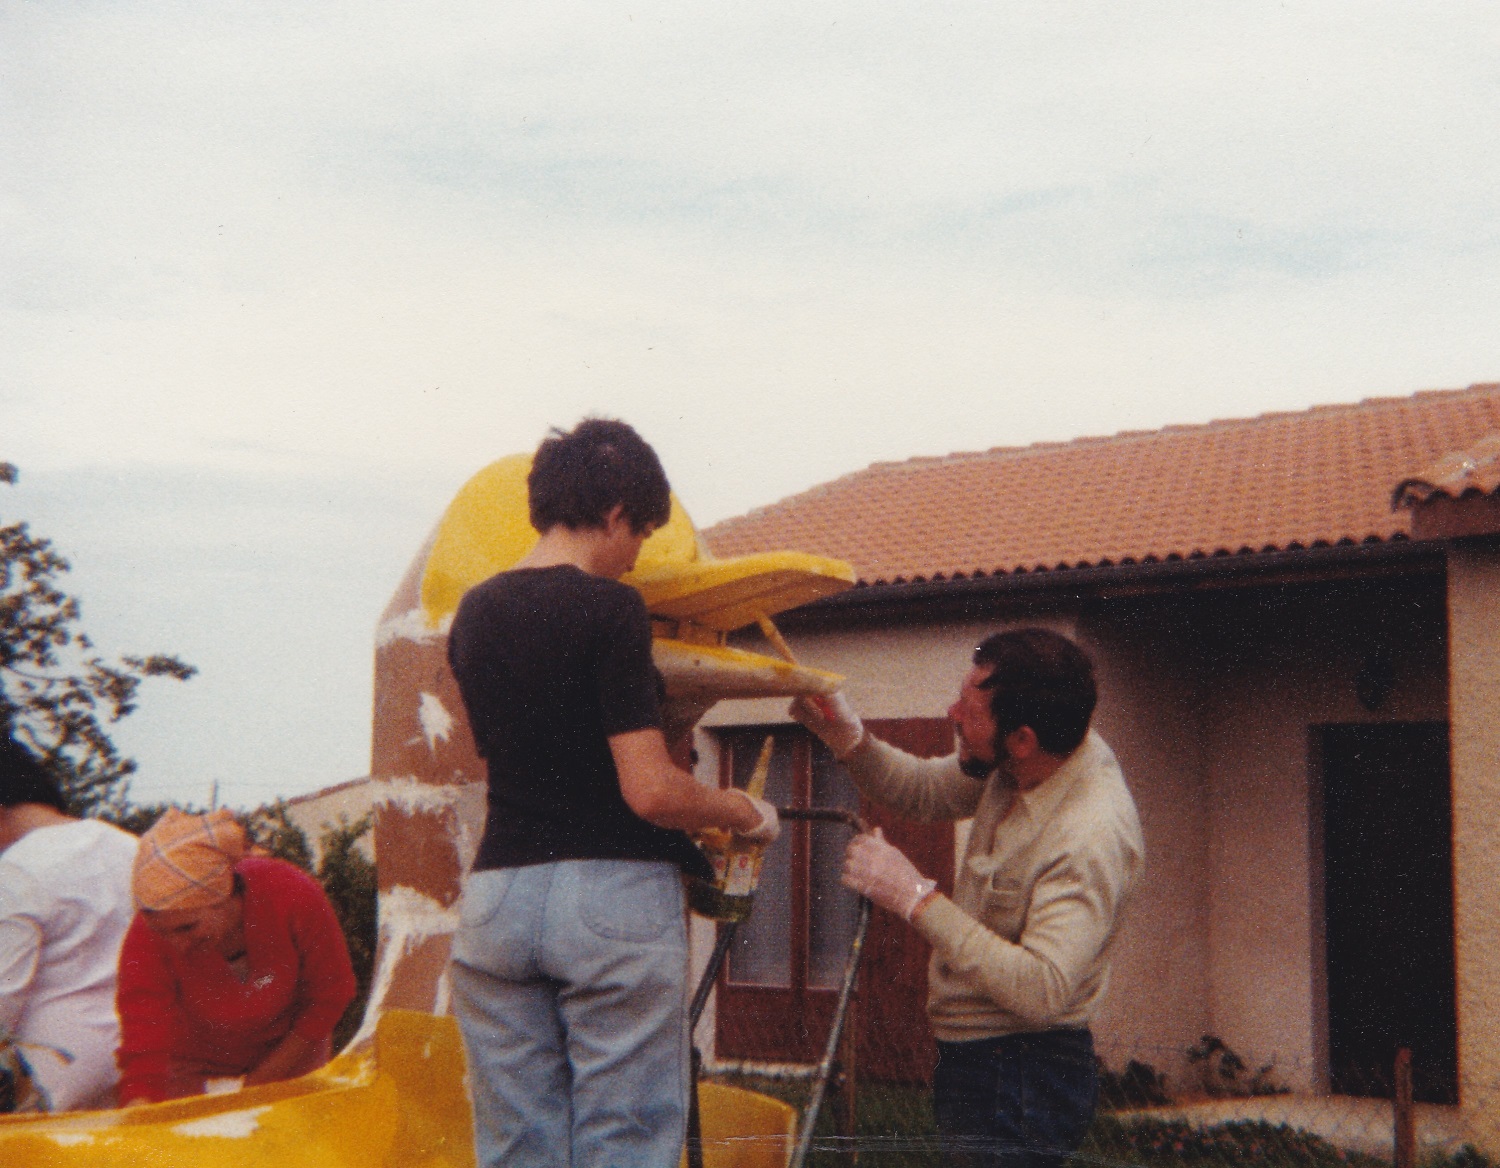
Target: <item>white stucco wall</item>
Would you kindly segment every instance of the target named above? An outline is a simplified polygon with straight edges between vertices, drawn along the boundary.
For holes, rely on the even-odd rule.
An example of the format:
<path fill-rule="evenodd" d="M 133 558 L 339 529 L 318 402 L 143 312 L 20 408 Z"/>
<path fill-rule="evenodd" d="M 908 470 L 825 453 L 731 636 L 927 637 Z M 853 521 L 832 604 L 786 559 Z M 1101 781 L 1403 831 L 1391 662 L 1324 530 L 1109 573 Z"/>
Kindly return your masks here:
<path fill-rule="evenodd" d="M 1079 639 L 1094 660 L 1101 695 L 1094 726 L 1115 750 L 1135 799 L 1147 846 L 1146 869 L 1125 914 L 1113 957 L 1110 988 L 1094 1026 L 1105 1062 L 1117 1069 L 1131 1058 L 1144 1060 L 1179 1083 L 1187 1072 L 1184 1051 L 1211 1028 L 1208 910 L 1203 878 L 1209 858 L 1209 806 L 1201 755 L 1199 715 L 1191 672 L 1159 647 L 1167 637 L 1154 620 L 1122 621 L 1108 618 L 1086 622 Z"/>
<path fill-rule="evenodd" d="M 354 822 L 372 810 L 375 787 L 370 779 L 359 779 L 286 801 L 287 819 L 303 832 L 313 849 L 315 859 L 320 854 L 322 834 L 344 822 Z M 367 857 L 373 860 L 373 832 L 368 832 L 355 844 Z"/>
<path fill-rule="evenodd" d="M 1496 849 L 1500 834 L 1500 549 L 1492 543 L 1462 541 L 1450 550 L 1448 603 L 1451 632 L 1452 739 L 1456 897 L 1457 974 L 1461 1102 L 1474 1120 L 1482 1109 L 1486 1114 L 1482 1140 L 1492 1153 L 1500 1144 L 1500 1105 L 1492 1085 L 1500 1081 L 1500 901 L 1500 862 Z"/>
<path fill-rule="evenodd" d="M 1245 641 L 1204 670 L 1204 760 L 1210 799 L 1209 870 L 1210 1031 L 1257 1065 L 1275 1059 L 1279 1076 L 1296 1089 L 1326 1088 L 1327 1041 L 1323 943 L 1321 825 L 1312 819 L 1321 776 L 1310 773 L 1310 729 L 1318 724 L 1381 721 L 1440 721 L 1446 718 L 1446 683 L 1440 614 L 1407 611 L 1400 618 L 1358 605 L 1333 610 L 1291 603 L 1268 610 L 1244 632 Z M 1376 637 L 1396 652 L 1395 688 L 1375 713 L 1358 702 L 1353 679 Z"/>

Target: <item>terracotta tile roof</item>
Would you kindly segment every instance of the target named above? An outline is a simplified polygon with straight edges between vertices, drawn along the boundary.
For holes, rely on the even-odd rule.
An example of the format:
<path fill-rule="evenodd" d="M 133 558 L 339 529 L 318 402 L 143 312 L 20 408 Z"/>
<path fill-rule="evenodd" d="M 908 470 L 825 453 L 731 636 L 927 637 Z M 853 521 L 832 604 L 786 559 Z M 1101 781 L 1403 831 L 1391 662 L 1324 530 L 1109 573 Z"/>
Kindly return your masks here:
<path fill-rule="evenodd" d="M 1407 538 L 1411 513 L 1391 509 L 1392 484 L 1500 429 L 1500 383 L 1198 425 L 878 464 L 707 529 L 705 539 L 718 556 L 791 548 L 852 561 L 862 583 L 889 583 L 1271 551 Z"/>
<path fill-rule="evenodd" d="M 1492 495 L 1500 491 L 1500 433 L 1490 433 L 1464 450 L 1450 452 L 1434 464 L 1403 480 L 1396 486 L 1392 499 L 1392 508 L 1415 505 L 1439 494 L 1457 499 L 1469 494 Z"/>

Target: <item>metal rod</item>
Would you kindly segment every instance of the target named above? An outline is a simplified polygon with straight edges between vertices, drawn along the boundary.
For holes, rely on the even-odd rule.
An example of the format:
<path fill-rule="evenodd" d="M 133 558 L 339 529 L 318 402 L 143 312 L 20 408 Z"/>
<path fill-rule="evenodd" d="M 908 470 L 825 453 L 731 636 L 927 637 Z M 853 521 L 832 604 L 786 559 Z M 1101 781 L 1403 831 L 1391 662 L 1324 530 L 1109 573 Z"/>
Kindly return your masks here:
<path fill-rule="evenodd" d="M 817 1078 L 805 1112 L 803 1123 L 795 1150 L 789 1162 L 789 1168 L 802 1168 L 810 1148 L 814 1129 L 826 1090 L 831 1070 L 838 1048 L 846 1015 L 857 975 L 871 910 L 871 903 L 866 897 L 859 897 L 857 923 L 831 1029 Z"/>
<path fill-rule="evenodd" d="M 868 899 L 859 897 L 856 927 L 824 1056 L 817 1069 L 812 1093 L 804 1115 L 802 1129 L 788 1168 L 801 1168 L 805 1160 L 839 1046 L 857 974 L 872 907 Z M 739 922 L 720 922 L 716 942 L 690 1004 L 690 1033 L 696 1029 L 734 938 Z M 845 824 L 857 833 L 869 830 L 858 814 L 846 810 L 813 808 L 808 809 L 776 808 L 781 819 Z M 702 1154 L 701 1123 L 692 1113 L 687 1148 L 690 1168 L 700 1168 Z M 692 1051 L 692 1110 L 695 1114 L 701 1058 L 695 1045 Z"/>
<path fill-rule="evenodd" d="M 850 811 L 838 809 L 817 808 L 799 809 L 777 807 L 779 818 L 790 820 L 829 822 L 842 823 L 861 833 L 869 830 L 865 822 L 856 814 Z"/>
<path fill-rule="evenodd" d="M 718 972 L 731 945 L 739 922 L 720 922 L 716 943 L 695 992 L 690 1008 L 690 1031 L 697 1026 L 716 981 Z"/>
<path fill-rule="evenodd" d="M 701 1055 L 696 1044 L 692 1044 L 690 1054 L 691 1089 L 689 1095 L 689 1109 L 686 1144 L 686 1156 L 688 1168 L 704 1168 L 701 1121 L 701 1113 L 698 1086 L 701 1073 Z"/>
<path fill-rule="evenodd" d="M 733 941 L 738 922 L 720 922 L 715 946 L 697 986 L 690 1007 L 689 1035 L 695 1031 L 717 978 L 718 972 Z M 700 1103 L 698 1089 L 701 1074 L 702 1058 L 695 1041 L 691 1045 L 691 1071 L 688 1131 L 686 1147 L 688 1168 L 703 1168 L 703 1157 Z"/>

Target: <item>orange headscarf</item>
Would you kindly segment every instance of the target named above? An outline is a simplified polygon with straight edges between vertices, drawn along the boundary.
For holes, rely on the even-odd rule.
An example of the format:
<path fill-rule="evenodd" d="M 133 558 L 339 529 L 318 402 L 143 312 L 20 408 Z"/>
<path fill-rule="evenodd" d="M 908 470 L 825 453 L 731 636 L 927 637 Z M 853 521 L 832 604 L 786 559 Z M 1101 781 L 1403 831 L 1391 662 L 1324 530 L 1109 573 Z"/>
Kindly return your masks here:
<path fill-rule="evenodd" d="M 133 871 L 133 892 L 137 908 L 154 911 L 198 908 L 220 903 L 233 893 L 233 866 L 244 856 L 246 846 L 245 833 L 226 808 L 199 817 L 171 808 L 141 839 Z"/>

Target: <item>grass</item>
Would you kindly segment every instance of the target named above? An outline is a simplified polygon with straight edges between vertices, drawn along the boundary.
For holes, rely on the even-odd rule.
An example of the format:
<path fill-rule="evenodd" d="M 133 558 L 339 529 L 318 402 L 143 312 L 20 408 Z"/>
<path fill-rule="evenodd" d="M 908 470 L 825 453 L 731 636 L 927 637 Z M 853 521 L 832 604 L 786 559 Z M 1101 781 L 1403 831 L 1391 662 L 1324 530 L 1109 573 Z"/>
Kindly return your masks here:
<path fill-rule="evenodd" d="M 821 1106 L 807 1163 L 808 1168 L 841 1168 L 848 1165 L 857 1147 L 861 1168 L 940 1168 L 930 1095 L 926 1088 L 865 1082 L 858 1089 L 855 1129 L 852 1137 L 838 1133 L 836 1118 L 839 1102 L 834 1093 L 827 1094 Z M 745 1074 L 714 1077 L 716 1081 L 771 1096 L 804 1111 L 811 1093 L 811 1084 Z"/>
<path fill-rule="evenodd" d="M 1231 1168 L 1252 1164 L 1269 1168 L 1391 1168 L 1388 1160 L 1340 1148 L 1315 1134 L 1263 1121 L 1232 1121 L 1199 1128 L 1180 1120 L 1122 1119 L 1104 1111 L 1097 1115 L 1084 1144 L 1072 1161 L 1072 1168 L 1111 1166 L 1150 1168 Z M 821 1108 L 807 1165 L 811 1168 L 846 1168 L 857 1148 L 860 1168 L 942 1168 L 928 1089 L 867 1082 L 860 1084 L 853 1139 L 836 1132 L 837 1099 L 830 1094 Z M 775 1097 L 803 1110 L 810 1094 L 810 1084 L 748 1075 L 718 1077 L 718 1081 Z M 1419 1168 L 1500 1168 L 1497 1162 L 1468 1146 L 1455 1154 L 1424 1156 Z"/>

